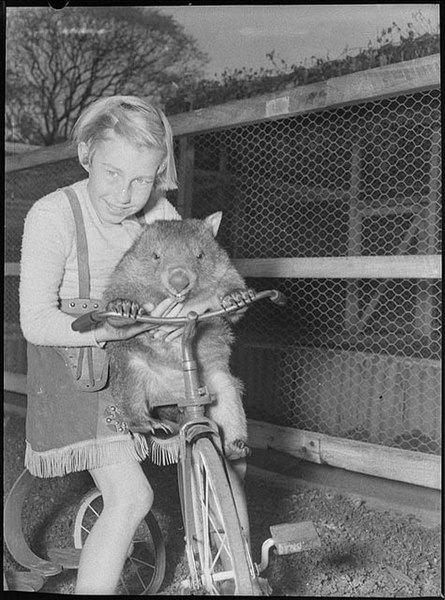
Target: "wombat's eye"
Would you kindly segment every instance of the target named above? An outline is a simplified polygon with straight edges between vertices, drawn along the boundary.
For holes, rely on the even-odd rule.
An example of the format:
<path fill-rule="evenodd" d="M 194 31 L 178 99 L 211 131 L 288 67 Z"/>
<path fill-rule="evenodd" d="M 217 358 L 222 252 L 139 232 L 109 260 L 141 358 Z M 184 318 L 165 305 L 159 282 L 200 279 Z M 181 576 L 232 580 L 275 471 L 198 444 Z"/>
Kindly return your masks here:
<path fill-rule="evenodd" d="M 200 251 L 196 253 L 196 258 L 198 259 L 202 259 L 204 255 L 205 254 L 201 251 Z"/>
<path fill-rule="evenodd" d="M 155 252 L 153 252 L 153 256 L 152 254 L 154 260 L 160 260 L 161 257 L 160 254 L 159 254 Z"/>

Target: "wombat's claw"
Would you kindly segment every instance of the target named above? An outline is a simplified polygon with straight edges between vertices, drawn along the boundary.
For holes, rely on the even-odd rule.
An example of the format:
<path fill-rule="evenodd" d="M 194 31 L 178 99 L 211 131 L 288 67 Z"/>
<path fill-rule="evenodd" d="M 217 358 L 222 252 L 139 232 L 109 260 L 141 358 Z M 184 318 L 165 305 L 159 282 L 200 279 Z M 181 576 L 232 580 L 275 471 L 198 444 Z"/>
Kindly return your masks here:
<path fill-rule="evenodd" d="M 225 454 L 227 459 L 231 460 L 235 460 L 247 457 L 251 454 L 251 450 L 244 440 L 238 439 L 226 445 L 225 450 Z"/>
<path fill-rule="evenodd" d="M 227 309 L 231 307 L 236 305 L 241 308 L 251 303 L 255 296 L 255 291 L 251 289 L 241 289 L 233 291 L 229 294 L 224 297 L 221 301 L 221 305 L 223 309 Z"/>
<path fill-rule="evenodd" d="M 136 302 L 126 299 L 116 299 L 108 304 L 107 310 L 111 311 L 115 311 L 118 316 L 123 316 L 128 318 L 135 319 L 139 316 L 144 313 L 143 308 Z"/>
<path fill-rule="evenodd" d="M 159 430 L 167 434 L 172 434 L 174 430 L 172 426 L 160 420 L 156 419 L 150 417 L 145 420 L 143 424 L 137 427 L 133 427 L 132 430 L 134 432 L 155 434 Z"/>

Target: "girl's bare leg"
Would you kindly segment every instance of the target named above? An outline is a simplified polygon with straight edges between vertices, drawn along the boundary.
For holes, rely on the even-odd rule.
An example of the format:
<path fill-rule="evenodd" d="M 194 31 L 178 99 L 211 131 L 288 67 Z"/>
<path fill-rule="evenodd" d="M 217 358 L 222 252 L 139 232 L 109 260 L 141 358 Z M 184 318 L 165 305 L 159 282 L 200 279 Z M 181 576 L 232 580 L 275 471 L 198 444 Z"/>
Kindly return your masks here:
<path fill-rule="evenodd" d="M 75 593 L 88 595 L 103 594 L 114 594 L 126 559 L 128 549 L 138 525 L 151 508 L 153 500 L 153 491 L 138 462 L 132 461 L 90 470 L 92 476 L 103 497 L 104 508 L 88 537 L 82 550 Z"/>

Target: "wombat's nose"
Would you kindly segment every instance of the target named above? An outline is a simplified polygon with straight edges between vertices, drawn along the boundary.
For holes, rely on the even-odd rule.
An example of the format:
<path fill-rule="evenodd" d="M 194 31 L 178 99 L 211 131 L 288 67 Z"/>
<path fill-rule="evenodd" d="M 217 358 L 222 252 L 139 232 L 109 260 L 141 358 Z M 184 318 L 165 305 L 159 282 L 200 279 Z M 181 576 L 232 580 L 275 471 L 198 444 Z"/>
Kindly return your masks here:
<path fill-rule="evenodd" d="M 172 287 L 178 292 L 182 291 L 190 284 L 190 280 L 186 271 L 178 268 L 172 271 L 169 278 L 169 282 Z"/>

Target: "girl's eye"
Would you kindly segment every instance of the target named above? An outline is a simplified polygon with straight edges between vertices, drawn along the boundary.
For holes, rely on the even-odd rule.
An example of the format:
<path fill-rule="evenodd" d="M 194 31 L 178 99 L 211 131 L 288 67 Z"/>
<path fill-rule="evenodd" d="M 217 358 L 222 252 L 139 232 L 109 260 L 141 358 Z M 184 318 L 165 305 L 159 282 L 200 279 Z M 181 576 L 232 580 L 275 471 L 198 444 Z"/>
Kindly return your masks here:
<path fill-rule="evenodd" d="M 138 178 L 134 181 L 137 185 L 146 186 L 150 185 L 152 182 L 152 180 L 147 178 Z"/>
<path fill-rule="evenodd" d="M 107 174 L 112 178 L 116 178 L 118 174 L 117 172 L 111 170 L 107 170 Z"/>

